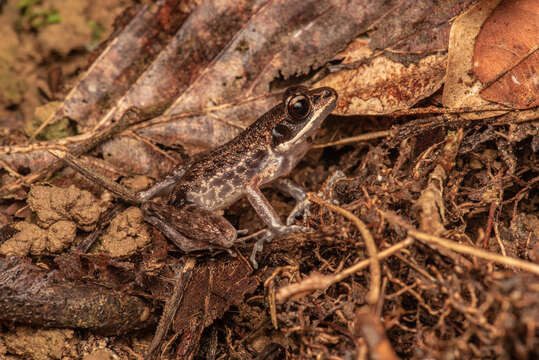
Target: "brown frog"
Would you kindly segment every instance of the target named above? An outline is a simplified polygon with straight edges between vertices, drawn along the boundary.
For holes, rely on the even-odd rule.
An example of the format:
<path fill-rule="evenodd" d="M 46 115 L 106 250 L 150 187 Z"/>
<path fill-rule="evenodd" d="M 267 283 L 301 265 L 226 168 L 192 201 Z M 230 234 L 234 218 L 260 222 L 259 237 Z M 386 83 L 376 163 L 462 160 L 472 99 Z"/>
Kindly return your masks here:
<path fill-rule="evenodd" d="M 264 243 L 277 236 L 296 231 L 308 231 L 308 228 L 292 224 L 298 214 L 308 212 L 309 203 L 303 190 L 291 181 L 281 178 L 288 175 L 311 147 L 313 136 L 323 121 L 336 106 L 337 94 L 332 88 L 326 87 L 311 90 L 299 86 L 289 88 L 284 94 L 282 102 L 267 112 L 235 138 L 223 145 L 198 157 L 194 160 L 173 170 L 169 175 L 146 190 L 136 193 L 84 167 L 78 159 L 68 153 L 62 158 L 66 163 L 90 179 L 100 184 L 126 201 L 141 206 L 145 220 L 159 229 L 164 235 L 184 252 L 229 248 L 237 241 L 237 231 L 225 218 L 215 212 L 228 206 L 245 196 L 267 227 L 259 236 L 250 258 L 256 268 L 256 253 L 262 249 Z M 271 184 L 298 201 L 285 225 L 259 188 Z"/>

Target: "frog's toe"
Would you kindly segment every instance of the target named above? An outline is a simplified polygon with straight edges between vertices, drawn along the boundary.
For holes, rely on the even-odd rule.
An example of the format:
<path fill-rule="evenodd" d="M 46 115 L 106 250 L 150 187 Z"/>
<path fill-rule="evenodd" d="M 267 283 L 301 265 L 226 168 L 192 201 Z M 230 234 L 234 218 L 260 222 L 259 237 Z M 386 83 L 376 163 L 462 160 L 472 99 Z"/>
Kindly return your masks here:
<path fill-rule="evenodd" d="M 294 232 L 310 232 L 315 231 L 311 228 L 297 225 L 290 225 L 286 226 L 282 226 L 272 229 L 265 229 L 256 235 L 258 241 L 256 241 L 249 259 L 254 269 L 258 269 L 258 264 L 256 260 L 256 255 L 263 250 L 263 247 L 266 242 L 270 242 L 274 237 L 288 234 Z"/>
<path fill-rule="evenodd" d="M 254 246 L 250 256 L 249 259 L 254 269 L 258 269 L 258 264 L 256 260 L 256 257 L 257 253 L 263 250 L 264 240 L 265 239 L 261 239 L 257 240 Z"/>
<path fill-rule="evenodd" d="M 258 239 L 255 243 L 249 259 L 254 269 L 258 269 L 258 264 L 256 260 L 256 255 L 263 250 L 264 243 L 267 242 L 271 241 L 271 240 L 274 236 L 273 232 L 268 229 L 266 229 L 257 235 Z"/>
<path fill-rule="evenodd" d="M 291 212 L 287 218 L 286 225 L 290 226 L 295 222 L 296 218 L 301 217 L 303 217 L 304 222 L 305 221 L 311 216 L 310 207 L 312 203 L 309 200 L 305 199 L 297 204 Z"/>

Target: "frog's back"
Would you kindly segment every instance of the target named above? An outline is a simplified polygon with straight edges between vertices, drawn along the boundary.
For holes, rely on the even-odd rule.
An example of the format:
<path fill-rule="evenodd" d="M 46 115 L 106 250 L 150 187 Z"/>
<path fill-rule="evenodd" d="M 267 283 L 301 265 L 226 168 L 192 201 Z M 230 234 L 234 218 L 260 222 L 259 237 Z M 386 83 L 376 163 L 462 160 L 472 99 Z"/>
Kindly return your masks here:
<path fill-rule="evenodd" d="M 172 193 L 173 197 L 172 202 L 179 205 L 192 204 L 208 209 L 219 209 L 227 206 L 242 197 L 245 183 L 258 174 L 266 165 L 271 151 L 269 141 L 271 137 L 271 130 L 276 122 L 280 121 L 279 115 L 283 113 L 283 105 L 279 104 L 264 115 L 238 136 L 229 142 L 217 148 L 197 157 L 197 161 L 192 163 Z"/>

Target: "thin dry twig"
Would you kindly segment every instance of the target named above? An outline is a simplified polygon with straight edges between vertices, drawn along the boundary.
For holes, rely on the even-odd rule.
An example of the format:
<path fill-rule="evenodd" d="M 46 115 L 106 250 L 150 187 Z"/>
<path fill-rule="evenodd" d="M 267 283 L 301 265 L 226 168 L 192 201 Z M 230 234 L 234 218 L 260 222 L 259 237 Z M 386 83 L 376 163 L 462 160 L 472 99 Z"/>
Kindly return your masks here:
<path fill-rule="evenodd" d="M 371 359 L 380 359 L 395 360 L 399 359 L 386 335 L 386 330 L 379 317 L 369 309 L 364 307 L 357 311 L 355 322 L 356 328 L 356 332 L 362 335 L 368 347 Z"/>
<path fill-rule="evenodd" d="M 31 151 L 32 149 L 41 148 L 45 150 L 57 149 L 67 151 L 76 158 L 91 150 L 98 145 L 106 141 L 116 135 L 122 132 L 132 125 L 142 122 L 148 119 L 149 115 L 145 113 L 141 110 L 136 108 L 129 108 L 122 116 L 119 121 L 100 131 L 92 133 L 92 135 L 84 141 L 75 145 L 68 150 L 67 148 L 68 140 L 53 143 L 35 144 L 25 146 L 18 149 L 15 147 L 4 147 L 3 150 L 6 153 L 22 151 Z M 19 178 L 15 182 L 9 183 L 0 188 L 0 194 L 6 194 L 15 192 L 23 186 L 27 186 L 56 172 L 64 166 L 64 162 L 58 159 L 54 159 L 49 165 L 38 171 Z"/>
<path fill-rule="evenodd" d="M 205 108 L 197 111 L 187 112 L 170 115 L 163 115 L 155 117 L 151 120 L 133 127 L 133 131 L 143 128 L 149 127 L 154 125 L 166 123 L 185 118 L 199 116 L 209 116 L 215 112 L 261 99 L 282 96 L 283 90 L 278 92 L 269 92 L 254 96 L 244 98 L 236 99 L 230 102 Z M 224 121 L 222 118 L 215 117 L 217 120 L 222 121 L 239 129 L 246 128 L 242 123 L 234 123 L 229 120 Z M 103 126 L 99 122 L 96 127 Z"/>
<path fill-rule="evenodd" d="M 495 211 L 497 207 L 497 203 L 494 200 L 491 204 L 489 211 L 488 219 L 487 223 L 484 238 L 483 247 L 485 250 L 488 246 L 488 244 L 492 228 L 494 215 L 495 215 Z"/>
<path fill-rule="evenodd" d="M 7 163 L 0 159 L 0 167 L 4 168 L 10 175 L 19 179 L 23 179 L 23 176 L 9 166 Z"/>
<path fill-rule="evenodd" d="M 342 215 L 352 221 L 359 230 L 365 242 L 368 254 L 372 261 L 370 264 L 371 272 L 371 281 L 369 293 L 367 295 L 367 302 L 372 305 L 377 303 L 380 297 L 381 275 L 381 267 L 377 257 L 377 248 L 374 240 L 366 225 L 356 216 L 352 213 L 338 206 L 328 203 L 311 193 L 307 195 L 310 200 Z"/>
<path fill-rule="evenodd" d="M 151 359 L 154 355 L 170 326 L 178 308 L 182 302 L 184 291 L 191 278 L 192 271 L 195 265 L 195 261 L 194 258 L 188 258 L 177 272 L 173 292 L 171 296 L 166 303 L 163 313 L 149 348 L 145 357 L 146 360 Z"/>
<path fill-rule="evenodd" d="M 475 256 L 482 259 L 495 262 L 507 266 L 511 266 L 539 275 L 539 266 L 530 262 L 515 258 L 500 255 L 487 251 L 475 248 L 470 246 L 459 244 L 453 241 L 426 233 L 418 230 L 409 224 L 400 216 L 393 213 L 380 211 L 379 213 L 388 221 L 394 225 L 406 228 L 408 235 L 429 245 L 434 244 L 461 254 L 465 254 Z"/>
<path fill-rule="evenodd" d="M 456 243 L 450 240 L 432 235 L 413 229 L 408 229 L 408 235 L 428 244 L 435 244 L 462 254 L 472 255 L 485 260 L 495 262 L 503 265 L 510 266 L 539 275 L 539 266 L 530 262 L 511 257 L 502 256 L 491 252 Z"/>
<path fill-rule="evenodd" d="M 326 276 L 318 274 L 313 274 L 300 282 L 283 287 L 278 290 L 276 297 L 277 302 L 282 303 L 287 299 L 294 296 L 304 296 L 316 290 L 322 290 L 332 285 L 337 283 L 371 265 L 372 257 L 361 261 L 350 267 L 336 274 L 330 276 Z M 414 239 L 409 237 L 404 240 L 376 254 L 376 259 L 379 260 L 384 259 L 392 255 L 413 244 Z"/>
<path fill-rule="evenodd" d="M 459 108 L 442 108 L 434 106 L 427 106 L 425 107 L 408 109 L 396 111 L 392 113 L 387 114 L 387 116 L 398 117 L 402 116 L 415 115 L 445 114 L 457 114 L 475 112 L 503 111 L 511 110 L 511 109 L 502 105 L 495 106 L 489 105 L 484 106 L 467 107 Z"/>
<path fill-rule="evenodd" d="M 392 136 L 392 130 L 384 130 L 386 131 L 381 131 L 358 135 L 359 136 L 350 137 L 326 143 L 313 145 L 313 148 L 322 148 L 340 145 L 344 145 L 352 143 L 372 140 L 374 139 Z"/>

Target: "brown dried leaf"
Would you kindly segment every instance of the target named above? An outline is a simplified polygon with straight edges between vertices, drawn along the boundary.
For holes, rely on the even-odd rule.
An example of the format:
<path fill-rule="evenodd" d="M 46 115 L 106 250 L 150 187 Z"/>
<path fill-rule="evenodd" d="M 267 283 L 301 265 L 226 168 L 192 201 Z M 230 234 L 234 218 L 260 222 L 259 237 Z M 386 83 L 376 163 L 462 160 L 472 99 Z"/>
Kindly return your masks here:
<path fill-rule="evenodd" d="M 385 14 L 384 18 L 378 22 L 369 34 L 372 49 L 383 49 L 386 55 L 392 59 L 404 62 L 416 61 L 430 54 L 434 54 L 447 50 L 450 29 L 453 18 L 471 6 L 476 0 L 467 1 L 463 0 L 444 1 L 440 2 L 423 0 L 410 2 L 396 2 L 390 13 Z"/>
<path fill-rule="evenodd" d="M 166 116 L 188 114 L 194 112 L 200 115 L 183 116 L 176 120 L 164 118 L 145 125 L 139 134 L 167 144 L 180 143 L 188 152 L 193 153 L 220 145 L 236 135 L 275 103 L 279 97 L 269 96 L 270 81 L 281 75 L 286 78 L 307 73 L 310 69 L 324 64 L 367 26 L 366 18 L 380 8 L 374 5 L 368 12 L 359 12 L 360 4 L 355 2 L 347 3 L 337 1 L 331 4 L 316 1 L 294 2 L 269 1 L 263 5 L 255 5 L 251 8 L 234 9 L 238 21 L 237 28 L 226 29 L 229 33 L 212 32 L 215 43 L 223 49 L 215 55 L 211 62 L 196 62 L 197 56 L 187 56 L 189 49 L 181 49 L 186 58 L 194 62 L 184 65 L 189 71 L 181 92 L 169 109 L 165 112 Z M 141 88 L 128 95 L 110 114 L 115 116 L 129 106 L 138 105 L 139 98 L 151 104 L 151 100 L 144 92 L 144 98 L 134 95 L 136 91 L 147 91 Z M 206 9 L 209 5 L 206 1 L 192 16 L 207 16 L 200 19 L 195 18 L 187 25 L 214 23 L 220 14 L 211 14 Z M 239 3 L 223 3 L 224 8 L 232 6 L 237 7 Z M 202 30 L 195 27 L 189 34 L 196 34 Z M 178 54 L 180 44 L 173 44 L 179 47 L 169 51 Z M 111 118 L 104 118 L 101 123 L 107 122 Z M 150 80 L 156 82 L 155 75 Z M 217 18 L 206 19 L 211 15 Z"/>
<path fill-rule="evenodd" d="M 430 55 L 422 59 L 418 63 L 407 66 L 383 56 L 374 58 L 368 65 L 352 70 L 343 70 L 328 76 L 316 84 L 316 86 L 328 86 L 340 89 L 338 104 L 335 112 L 342 115 L 363 114 L 384 114 L 411 107 L 421 100 L 431 95 L 440 88 L 445 75 L 446 61 L 446 55 Z M 359 43 L 365 43 L 361 39 Z"/>
<path fill-rule="evenodd" d="M 166 155 L 154 142 L 166 145 L 180 144 L 191 154 L 217 146 L 229 140 L 279 100 L 277 95 L 270 93 L 272 80 L 306 74 L 328 63 L 335 55 L 360 34 L 370 30 L 373 35 L 375 47 L 384 46 L 389 52 L 415 56 L 420 48 L 423 56 L 440 49 L 438 45 L 431 46 L 435 37 L 439 43 L 447 31 L 447 20 L 467 6 L 471 0 L 456 1 L 449 6 L 427 1 L 411 5 L 396 1 L 382 2 L 371 0 L 349 2 L 337 0 L 330 3 L 315 1 L 202 1 L 182 24 L 184 16 L 192 10 L 186 9 L 174 20 L 167 17 L 167 11 L 175 6 L 171 0 L 159 2 L 154 8 L 140 10 L 109 44 L 68 97 L 52 121 L 61 116 L 73 117 L 81 129 L 92 131 L 108 125 L 130 107 L 169 106 L 163 117 L 139 126 L 137 132 L 149 141 L 136 136 L 126 148 L 124 137 L 119 137 L 103 146 L 111 162 L 116 166 L 157 177 L 167 172 L 178 160 Z M 384 111 L 408 107 L 439 88 L 443 74 L 443 56 L 432 55 L 408 70 L 403 65 L 383 59 L 382 64 L 374 68 L 378 73 L 387 74 L 389 68 L 394 69 L 391 76 L 380 81 L 373 77 L 368 78 L 371 82 L 334 82 L 342 96 L 340 103 L 357 102 L 357 97 L 380 96 Z M 1 159 L 17 170 L 33 152 L 18 157 L 13 151 Z M 135 29 L 143 34 L 126 56 L 117 64 L 119 54 L 131 40 L 139 36 Z M 152 16 L 166 18 L 161 40 L 157 34 L 161 24 L 147 18 Z M 149 50 L 143 44 L 151 44 L 152 36 L 160 39 L 155 49 Z M 412 24 L 400 17 L 402 13 L 410 14 L 410 19 L 423 19 Z M 41 155 L 40 167 L 51 159 L 48 155 Z M 137 57 L 142 59 L 143 67 L 133 63 Z M 419 30 L 422 36 L 414 40 L 414 32 Z M 356 106 L 347 112 L 360 112 Z M 140 159 L 152 159 L 142 165 Z M 358 85 L 371 90 L 357 90 Z M 381 42 L 386 38 L 392 39 L 389 43 Z M 393 75 L 401 78 L 396 83 Z"/>
<path fill-rule="evenodd" d="M 337 67 L 343 70 L 330 74 L 315 86 L 330 86 L 339 90 L 339 100 L 336 112 L 343 115 L 358 114 L 383 114 L 409 108 L 421 100 L 431 95 L 440 88 L 445 76 L 447 54 L 441 53 L 447 49 L 449 34 L 450 20 L 470 5 L 474 1 L 459 1 L 435 3 L 430 1 L 393 3 L 381 19 L 374 20 L 367 39 L 359 38 L 335 57 L 344 61 Z"/>
<path fill-rule="evenodd" d="M 539 65 L 539 53 L 537 49 L 539 42 L 539 2 L 532 0 L 521 0 L 519 1 L 504 1 L 498 5 L 483 25 L 475 43 L 474 60 L 474 73 L 483 84 L 485 88 L 480 92 L 482 98 L 501 103 L 510 107 L 522 109 L 539 105 L 539 83 L 536 72 Z"/>
<path fill-rule="evenodd" d="M 473 75 L 473 60 L 474 42 L 476 37 L 479 32 L 484 21 L 496 7 L 501 0 L 483 0 L 455 19 L 451 30 L 449 44 L 449 49 L 447 67 L 447 74 L 443 91 L 442 102 L 444 106 L 452 108 L 470 107 L 490 104 L 479 96 L 481 85 Z M 462 116 L 468 118 L 483 118 L 490 117 L 496 114 L 492 112 L 484 112 L 475 114 L 463 114 Z"/>
<path fill-rule="evenodd" d="M 182 10 L 187 10 L 189 4 L 178 10 L 178 0 L 160 0 L 153 6 L 144 6 L 127 10 L 118 23 L 124 22 L 111 38 L 106 47 L 101 49 L 99 56 L 67 96 L 60 107 L 45 123 L 52 123 L 63 117 L 67 117 L 77 122 L 83 128 L 87 128 L 96 122 L 98 117 L 102 116 L 105 110 L 133 84 L 155 56 L 161 51 L 174 33 L 181 25 L 188 14 Z"/>
<path fill-rule="evenodd" d="M 246 294 L 255 290 L 261 279 L 253 275 L 250 265 L 245 261 L 238 258 L 232 258 L 223 256 L 206 263 L 199 264 L 195 267 L 191 282 L 188 286 L 183 297 L 183 302 L 176 315 L 174 325 L 174 330 L 179 332 L 188 330 L 194 320 L 193 314 L 199 314 L 198 319 L 199 326 L 208 327 L 215 319 L 220 317 L 231 305 L 240 303 Z"/>

